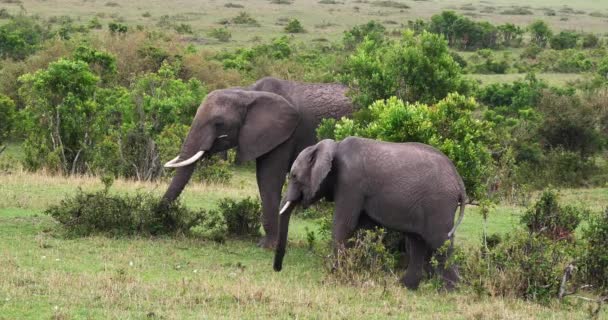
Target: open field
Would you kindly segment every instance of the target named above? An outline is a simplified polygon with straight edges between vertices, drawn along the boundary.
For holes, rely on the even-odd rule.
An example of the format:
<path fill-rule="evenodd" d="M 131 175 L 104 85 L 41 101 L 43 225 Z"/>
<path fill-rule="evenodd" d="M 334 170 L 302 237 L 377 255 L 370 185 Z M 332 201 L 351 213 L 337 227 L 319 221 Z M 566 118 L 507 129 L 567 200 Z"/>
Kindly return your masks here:
<path fill-rule="evenodd" d="M 271 270 L 272 252 L 257 247 L 253 242 L 231 240 L 222 245 L 183 238 L 122 238 L 90 237 L 78 239 L 67 239 L 60 236 L 53 221 L 42 213 L 44 208 L 81 188 L 88 190 L 102 189 L 102 183 L 95 177 L 66 178 L 19 172 L 0 176 L 0 264 L 3 268 L 0 280 L 0 319 L 34 318 L 38 319 L 105 318 L 137 319 L 232 318 L 250 319 L 269 318 L 324 318 L 347 319 L 360 318 L 463 319 L 585 319 L 585 305 L 555 305 L 545 306 L 512 299 L 480 298 L 467 291 L 454 294 L 439 294 L 427 284 L 416 293 L 397 286 L 398 275 L 386 279 L 386 284 L 372 284 L 356 288 L 327 281 L 320 253 L 307 251 L 304 227 L 315 228 L 309 220 L 295 219 L 292 224 L 289 248 L 283 272 L 277 274 Z M 217 199 L 226 196 L 241 197 L 256 194 L 253 173 L 246 169 L 241 169 L 229 185 L 190 184 L 182 198 L 186 205 L 195 208 L 212 208 Z M 458 242 L 463 246 L 479 245 L 482 225 L 477 207 L 469 207 L 458 234 Z M 522 208 L 510 206 L 499 206 L 491 215 L 488 231 L 505 233 L 515 228 Z M 608 188 L 563 190 L 563 198 L 598 208 L 608 205 Z M 145 191 L 159 194 L 166 188 L 165 184 L 116 181 L 113 192 Z"/>
<path fill-rule="evenodd" d="M 380 21 L 390 30 L 415 19 L 425 19 L 444 10 L 453 10 L 477 20 L 485 20 L 494 24 L 511 23 L 526 25 L 537 19 L 544 19 L 556 30 L 568 29 L 604 33 L 608 28 L 608 4 L 602 1 L 586 0 L 577 1 L 555 0 L 531 1 L 517 0 L 476 1 L 464 0 L 406 0 L 393 1 L 395 6 L 382 5 L 380 1 L 341 0 L 337 1 L 327 1 L 335 4 L 323 4 L 315 0 L 295 0 L 290 4 L 274 4 L 269 0 L 219 0 L 203 1 L 185 0 L 168 2 L 155 0 L 146 1 L 68 0 L 28 0 L 12 1 L 0 1 L 0 8 L 5 8 L 14 13 L 19 11 L 21 5 L 29 14 L 37 14 L 44 18 L 68 16 L 85 24 L 95 16 L 105 25 L 113 21 L 119 21 L 129 25 L 158 26 L 168 22 L 175 24 L 185 23 L 192 27 L 193 35 L 185 35 L 183 40 L 209 47 L 236 47 L 285 34 L 283 29 L 287 19 L 298 18 L 308 32 L 295 35 L 297 39 L 307 41 L 323 39 L 334 40 L 340 37 L 343 31 L 370 20 Z M 229 25 L 228 29 L 233 33 L 232 41 L 228 43 L 219 43 L 208 36 L 209 30 L 222 26 L 219 21 L 233 18 L 241 12 L 247 12 L 258 21 L 259 26 Z M 555 15 L 547 15 L 552 9 Z M 399 8 L 404 4 L 410 8 Z"/>

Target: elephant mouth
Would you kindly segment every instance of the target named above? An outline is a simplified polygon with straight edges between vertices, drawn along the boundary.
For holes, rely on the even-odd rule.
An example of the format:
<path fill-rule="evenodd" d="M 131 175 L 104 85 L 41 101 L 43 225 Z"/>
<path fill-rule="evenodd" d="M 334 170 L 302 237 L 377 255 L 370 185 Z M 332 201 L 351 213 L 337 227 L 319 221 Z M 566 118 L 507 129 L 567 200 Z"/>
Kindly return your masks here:
<path fill-rule="evenodd" d="M 191 157 L 185 160 L 180 161 L 180 155 L 175 158 L 166 163 L 165 163 L 164 167 L 169 168 L 177 168 L 187 166 L 192 164 L 202 158 L 205 153 L 205 151 L 199 151 Z"/>

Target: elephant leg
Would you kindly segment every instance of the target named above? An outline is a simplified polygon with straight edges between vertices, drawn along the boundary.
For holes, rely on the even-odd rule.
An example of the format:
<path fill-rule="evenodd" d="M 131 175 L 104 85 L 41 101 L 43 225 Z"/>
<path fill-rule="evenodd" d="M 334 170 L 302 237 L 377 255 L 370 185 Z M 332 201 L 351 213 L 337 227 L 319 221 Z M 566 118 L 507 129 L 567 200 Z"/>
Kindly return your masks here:
<path fill-rule="evenodd" d="M 418 235 L 408 235 L 408 245 L 409 257 L 408 266 L 405 274 L 401 281 L 408 289 L 413 290 L 418 288 L 419 284 L 422 279 L 424 274 L 423 269 L 427 258 L 428 248 L 426 243 Z"/>
<path fill-rule="evenodd" d="M 341 250 L 345 248 L 346 241 L 353 236 L 359 224 L 359 219 L 362 212 L 361 205 L 362 201 L 355 201 L 350 197 L 347 199 L 336 199 L 334 218 L 333 224 L 332 235 L 334 251 L 337 254 L 339 250 Z"/>
<path fill-rule="evenodd" d="M 261 199 L 262 211 L 262 223 L 265 235 L 258 244 L 265 248 L 275 248 L 278 238 L 278 215 L 281 198 L 281 191 L 286 178 L 286 174 L 289 168 L 289 162 L 290 158 L 289 149 L 290 145 L 286 143 L 269 153 L 261 157 L 256 160 L 256 176 Z"/>

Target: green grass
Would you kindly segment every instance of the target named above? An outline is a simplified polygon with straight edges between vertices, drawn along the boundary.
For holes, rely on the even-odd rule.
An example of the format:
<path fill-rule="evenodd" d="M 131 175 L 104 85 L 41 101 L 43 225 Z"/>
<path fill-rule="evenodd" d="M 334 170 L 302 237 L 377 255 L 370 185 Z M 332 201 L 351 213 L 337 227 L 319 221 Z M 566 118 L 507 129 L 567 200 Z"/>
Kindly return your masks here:
<path fill-rule="evenodd" d="M 467 74 L 466 76 L 472 79 L 480 81 L 484 85 L 496 83 L 510 83 L 519 80 L 524 80 L 527 75 L 523 73 L 521 74 Z M 565 86 L 570 83 L 580 81 L 586 78 L 585 74 L 563 73 L 539 73 L 535 75 L 540 79 L 545 80 L 549 84 L 555 86 Z"/>
<path fill-rule="evenodd" d="M 398 275 L 386 278 L 386 283 L 371 283 L 358 287 L 337 284 L 329 280 L 323 267 L 322 250 L 310 252 L 306 249 L 305 228 L 314 229 L 316 225 L 309 220 L 293 219 L 288 250 L 282 273 L 272 272 L 273 252 L 259 248 L 253 242 L 232 240 L 222 245 L 185 238 L 109 238 L 97 236 L 73 239 L 62 237 L 53 220 L 42 213 L 44 208 L 81 188 L 88 190 L 102 189 L 102 183 L 95 177 L 68 178 L 17 172 L 0 176 L 0 264 L 3 270 L 0 279 L 0 319 L 69 319 L 74 318 L 169 319 L 229 318 L 234 319 L 285 318 L 320 318 L 353 319 L 357 318 L 444 319 L 498 318 L 537 319 L 585 319 L 586 311 L 584 305 L 572 306 L 555 304 L 544 306 L 513 299 L 480 298 L 464 289 L 461 293 L 447 294 L 438 293 L 426 282 L 417 293 L 398 286 Z M 221 197 L 257 196 L 254 176 L 250 169 L 238 169 L 232 182 L 227 185 L 190 184 L 186 189 L 183 202 L 190 207 L 212 208 Z M 463 222 L 457 233 L 458 245 L 477 246 L 481 238 L 482 222 L 477 207 L 469 206 Z M 517 225 L 522 208 L 502 205 L 492 212 L 488 226 L 489 232 L 509 232 Z M 598 207 L 608 205 L 608 188 L 563 190 L 564 199 L 578 199 Z M 161 195 L 167 183 L 141 183 L 117 180 L 112 188 L 114 192 L 146 191 Z"/>

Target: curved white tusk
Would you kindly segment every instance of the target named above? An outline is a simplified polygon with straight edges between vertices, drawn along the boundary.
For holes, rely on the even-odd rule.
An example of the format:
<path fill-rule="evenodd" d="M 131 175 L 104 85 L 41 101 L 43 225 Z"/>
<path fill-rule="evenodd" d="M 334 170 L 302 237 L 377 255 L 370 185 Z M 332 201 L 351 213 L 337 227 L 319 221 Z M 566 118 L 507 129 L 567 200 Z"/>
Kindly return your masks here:
<path fill-rule="evenodd" d="M 280 210 L 279 214 L 281 215 L 287 211 L 287 210 L 290 206 L 292 202 L 291 201 L 287 201 L 283 208 Z"/>
<path fill-rule="evenodd" d="M 229 136 L 225 134 L 226 135 L 222 135 L 218 137 L 216 138 L 218 139 L 225 138 Z"/>
<path fill-rule="evenodd" d="M 171 160 L 167 162 L 167 163 L 163 166 L 168 167 L 173 164 L 178 160 L 179 160 L 179 154 L 178 156 Z"/>
<path fill-rule="evenodd" d="M 169 163 L 165 164 L 165 167 L 175 168 L 180 167 L 186 166 L 191 164 L 195 162 L 202 157 L 205 151 L 200 151 L 198 152 L 190 158 L 181 162 L 177 163 Z"/>

